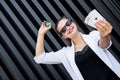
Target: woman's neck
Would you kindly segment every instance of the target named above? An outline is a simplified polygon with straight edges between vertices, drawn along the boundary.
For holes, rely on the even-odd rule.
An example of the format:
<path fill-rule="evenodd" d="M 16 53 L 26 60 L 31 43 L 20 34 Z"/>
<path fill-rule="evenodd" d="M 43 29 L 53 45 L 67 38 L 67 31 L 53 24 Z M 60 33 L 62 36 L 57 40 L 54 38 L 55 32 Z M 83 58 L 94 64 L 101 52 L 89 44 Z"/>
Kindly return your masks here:
<path fill-rule="evenodd" d="M 82 36 L 79 31 L 75 34 L 74 38 L 70 39 L 73 41 L 74 45 L 78 44 L 84 41 L 82 37 Z"/>
<path fill-rule="evenodd" d="M 82 50 L 86 45 L 86 43 L 83 38 L 81 34 L 80 33 L 79 31 L 74 37 L 72 40 L 74 44 L 75 52 L 79 51 L 83 51 Z"/>

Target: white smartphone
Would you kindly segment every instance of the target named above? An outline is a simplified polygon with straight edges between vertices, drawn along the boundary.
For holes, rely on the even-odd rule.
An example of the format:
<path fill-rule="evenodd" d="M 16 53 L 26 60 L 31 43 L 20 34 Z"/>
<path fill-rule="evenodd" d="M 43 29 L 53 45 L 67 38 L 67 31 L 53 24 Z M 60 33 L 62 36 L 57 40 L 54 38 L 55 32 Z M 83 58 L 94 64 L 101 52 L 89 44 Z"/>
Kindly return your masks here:
<path fill-rule="evenodd" d="M 90 12 L 85 19 L 84 23 L 85 23 L 90 26 L 94 28 L 96 28 L 95 25 L 96 22 L 100 20 L 104 19 L 104 18 L 98 11 L 94 9 L 95 10 L 90 11 Z"/>

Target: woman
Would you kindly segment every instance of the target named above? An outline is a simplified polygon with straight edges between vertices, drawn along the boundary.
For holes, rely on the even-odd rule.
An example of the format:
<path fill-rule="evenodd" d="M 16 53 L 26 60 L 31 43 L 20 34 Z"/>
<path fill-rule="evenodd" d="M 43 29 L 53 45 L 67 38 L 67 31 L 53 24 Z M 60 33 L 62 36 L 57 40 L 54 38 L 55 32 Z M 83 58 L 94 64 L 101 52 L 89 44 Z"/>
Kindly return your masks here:
<path fill-rule="evenodd" d="M 51 27 L 45 27 L 45 21 L 43 22 L 39 30 L 38 35 L 36 47 L 36 55 L 33 59 L 37 62 L 35 63 L 48 64 L 57 64 L 62 63 L 72 78 L 74 80 L 118 80 L 120 77 L 120 65 L 118 62 L 111 54 L 107 49 L 111 46 L 111 41 L 110 34 L 112 30 L 112 25 L 108 22 L 105 20 L 101 20 L 95 23 L 96 27 L 97 30 L 95 31 L 90 32 L 89 35 L 82 34 L 82 33 L 78 31 L 76 24 L 72 20 L 65 17 L 63 17 L 57 22 L 56 27 L 56 29 L 59 34 L 65 39 L 69 42 L 69 46 L 63 48 L 56 52 L 52 52 L 46 53 L 44 50 L 44 36 L 47 31 L 51 29 Z"/>

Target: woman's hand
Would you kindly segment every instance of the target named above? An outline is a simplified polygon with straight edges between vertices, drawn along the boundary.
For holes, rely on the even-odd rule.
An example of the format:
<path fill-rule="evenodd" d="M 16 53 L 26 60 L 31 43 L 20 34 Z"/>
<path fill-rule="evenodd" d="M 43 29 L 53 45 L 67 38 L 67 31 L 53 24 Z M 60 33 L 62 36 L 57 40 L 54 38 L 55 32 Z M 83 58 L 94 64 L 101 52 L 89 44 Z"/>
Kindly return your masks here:
<path fill-rule="evenodd" d="M 43 21 L 40 28 L 39 29 L 38 34 L 43 34 L 43 35 L 48 31 L 52 28 L 50 27 L 52 26 L 46 27 L 46 21 Z"/>
<path fill-rule="evenodd" d="M 101 20 L 97 22 L 96 22 L 95 26 L 96 24 L 96 28 L 100 33 L 100 37 L 101 37 L 98 43 L 98 45 L 102 48 L 107 48 L 109 45 L 111 39 L 110 34 L 112 30 L 112 25 L 108 22 L 105 20 Z"/>
<path fill-rule="evenodd" d="M 108 34 L 110 34 L 112 30 L 112 26 L 108 21 L 104 20 L 101 20 L 97 22 L 96 22 L 95 26 L 96 24 L 96 29 L 100 32 L 100 36 L 101 38 L 105 38 L 106 37 L 110 35 Z"/>

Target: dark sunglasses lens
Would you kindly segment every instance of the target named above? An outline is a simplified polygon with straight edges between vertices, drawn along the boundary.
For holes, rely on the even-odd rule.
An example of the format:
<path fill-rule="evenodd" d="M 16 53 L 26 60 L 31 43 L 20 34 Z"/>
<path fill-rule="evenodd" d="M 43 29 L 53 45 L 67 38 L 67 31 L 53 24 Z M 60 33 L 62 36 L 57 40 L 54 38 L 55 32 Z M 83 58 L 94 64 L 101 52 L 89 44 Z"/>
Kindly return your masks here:
<path fill-rule="evenodd" d="M 68 20 L 66 24 L 66 26 L 70 26 L 72 22 L 72 20 Z"/>
<path fill-rule="evenodd" d="M 61 33 L 65 33 L 66 29 L 66 26 L 64 26 L 61 31 Z"/>

